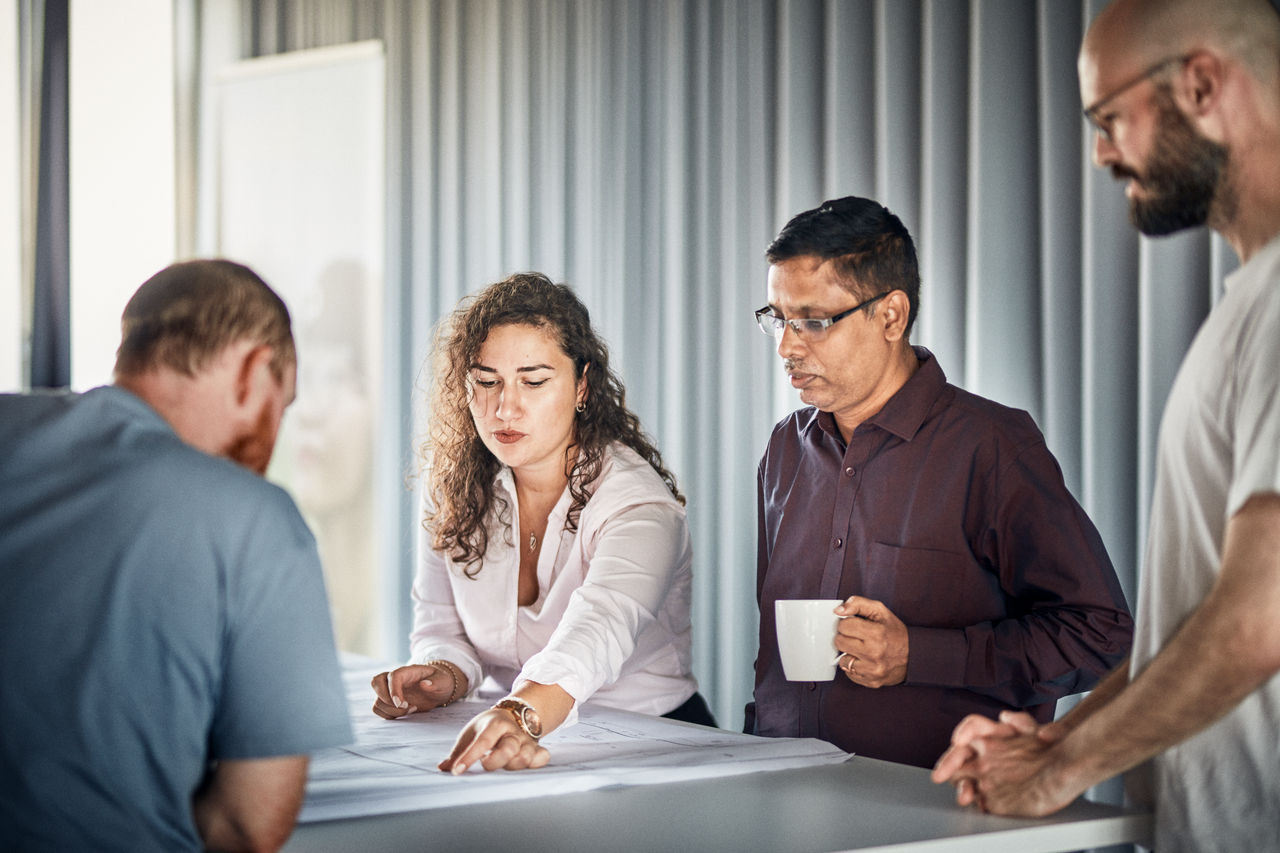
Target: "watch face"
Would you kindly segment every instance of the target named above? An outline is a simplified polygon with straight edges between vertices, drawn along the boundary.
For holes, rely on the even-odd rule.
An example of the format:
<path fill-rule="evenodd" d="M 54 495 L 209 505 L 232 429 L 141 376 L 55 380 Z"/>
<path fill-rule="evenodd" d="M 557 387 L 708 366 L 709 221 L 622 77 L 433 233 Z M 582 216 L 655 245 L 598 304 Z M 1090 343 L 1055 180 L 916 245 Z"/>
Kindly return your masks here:
<path fill-rule="evenodd" d="M 493 707 L 507 709 L 515 716 L 518 723 L 526 734 L 536 739 L 543 734 L 542 724 L 539 715 L 532 706 L 520 699 L 509 698 L 500 701 Z"/>
<path fill-rule="evenodd" d="M 528 706 L 522 707 L 522 716 L 525 726 L 532 737 L 536 738 L 541 736 L 542 732 L 542 728 L 540 720 L 535 710 Z"/>

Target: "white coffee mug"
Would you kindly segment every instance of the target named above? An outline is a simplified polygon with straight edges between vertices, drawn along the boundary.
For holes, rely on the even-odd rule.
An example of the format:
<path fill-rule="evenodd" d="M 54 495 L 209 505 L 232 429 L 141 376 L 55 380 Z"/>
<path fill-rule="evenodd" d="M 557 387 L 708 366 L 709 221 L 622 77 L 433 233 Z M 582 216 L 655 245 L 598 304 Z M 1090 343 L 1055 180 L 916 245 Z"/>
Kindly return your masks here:
<path fill-rule="evenodd" d="M 835 647 L 834 642 L 840 618 L 833 611 L 843 600 L 775 600 L 775 618 L 778 644 L 784 673 L 788 681 L 829 681 L 835 678 L 836 666 L 841 654 Z"/>

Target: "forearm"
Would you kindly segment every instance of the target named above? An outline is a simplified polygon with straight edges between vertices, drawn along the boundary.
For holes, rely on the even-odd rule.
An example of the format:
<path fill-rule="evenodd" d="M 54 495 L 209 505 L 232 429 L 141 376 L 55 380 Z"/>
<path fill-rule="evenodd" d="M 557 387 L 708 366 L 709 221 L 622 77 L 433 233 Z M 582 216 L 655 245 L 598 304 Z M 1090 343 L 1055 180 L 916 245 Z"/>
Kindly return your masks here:
<path fill-rule="evenodd" d="M 1162 652 L 1132 684 L 1073 728 L 1062 742 L 1061 763 L 1070 775 L 1079 775 L 1085 788 L 1125 771 L 1197 733 L 1222 717 L 1273 673 L 1257 668 L 1232 632 L 1229 615 L 1213 602 L 1206 601 Z M 1224 636 L 1224 641 L 1204 643 L 1204 636 Z"/>
<path fill-rule="evenodd" d="M 523 681 L 516 686 L 510 695 L 524 700 L 534 707 L 542 723 L 544 736 L 562 725 L 573 708 L 575 700 L 571 695 L 557 685 L 552 684 L 548 685 L 530 681 Z"/>
<path fill-rule="evenodd" d="M 1125 659 L 1132 639 L 1132 620 L 1123 610 L 1092 607 L 1086 612 L 1059 607 L 1044 607 L 1023 616 L 953 629 L 909 627 L 911 652 L 906 684 L 966 689 L 1023 709 L 1094 688 Z"/>
<path fill-rule="evenodd" d="M 1060 744 L 1062 767 L 1087 779 L 1102 780 L 1125 770 L 1182 741 L 1217 721 L 1280 669 L 1280 626 L 1274 616 L 1280 606 L 1280 496 L 1270 495 L 1251 499 L 1228 524 L 1221 573 L 1212 591 L 1145 670 L 1110 701 L 1078 725 Z"/>
<path fill-rule="evenodd" d="M 1075 707 L 1067 714 L 1052 724 L 1063 733 L 1075 730 L 1087 719 L 1105 707 L 1119 695 L 1129 684 L 1129 660 L 1127 657 Z"/>
<path fill-rule="evenodd" d="M 1228 713 L 1280 669 L 1280 623 L 1274 617 L 1280 610 L 1280 494 L 1252 497 L 1228 523 L 1222 551 L 1222 564 L 1215 586 L 1147 667 L 1129 682 L 1123 668 L 1113 673 L 1082 706 L 1062 723 L 1041 728 L 1024 715 L 1003 715 L 998 723 L 979 716 L 969 716 L 957 728 L 952 745 L 934 770 L 933 780 L 955 784 L 960 805 L 976 801 L 986 810 L 1005 815 L 1040 816 L 1059 810 L 1093 785 L 1127 770 L 1203 730 Z"/>
<path fill-rule="evenodd" d="M 193 815 L 205 849 L 223 851 L 276 851 L 283 845 L 291 833 L 303 801 L 308 757 L 301 755 L 219 762 L 193 799 Z"/>

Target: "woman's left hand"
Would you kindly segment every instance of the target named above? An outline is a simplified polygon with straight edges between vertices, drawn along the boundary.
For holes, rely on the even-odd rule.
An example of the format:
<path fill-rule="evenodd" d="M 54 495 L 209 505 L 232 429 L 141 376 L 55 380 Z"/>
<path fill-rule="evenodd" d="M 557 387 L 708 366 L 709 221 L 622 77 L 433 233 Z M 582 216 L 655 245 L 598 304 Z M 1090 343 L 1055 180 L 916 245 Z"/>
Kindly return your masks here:
<path fill-rule="evenodd" d="M 450 756 L 438 765 L 440 770 L 460 775 L 478 760 L 486 771 L 500 769 L 514 770 L 542 767 L 549 762 L 550 752 L 528 735 L 517 722 L 513 713 L 507 709 L 494 708 L 483 712 L 471 720 L 458 736 Z"/>

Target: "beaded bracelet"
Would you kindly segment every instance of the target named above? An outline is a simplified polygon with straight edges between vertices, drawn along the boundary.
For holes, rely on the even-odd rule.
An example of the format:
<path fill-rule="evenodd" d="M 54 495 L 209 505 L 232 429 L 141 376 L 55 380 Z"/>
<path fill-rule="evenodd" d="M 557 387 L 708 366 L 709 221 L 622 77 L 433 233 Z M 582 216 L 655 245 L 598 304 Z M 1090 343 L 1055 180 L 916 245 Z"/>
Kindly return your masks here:
<path fill-rule="evenodd" d="M 459 689 L 461 682 L 461 674 L 455 665 L 448 661 L 441 659 L 426 661 L 426 665 L 441 667 L 445 668 L 450 674 L 453 681 L 451 693 L 448 700 L 436 707 L 445 707 L 455 702 L 459 697 Z"/>

